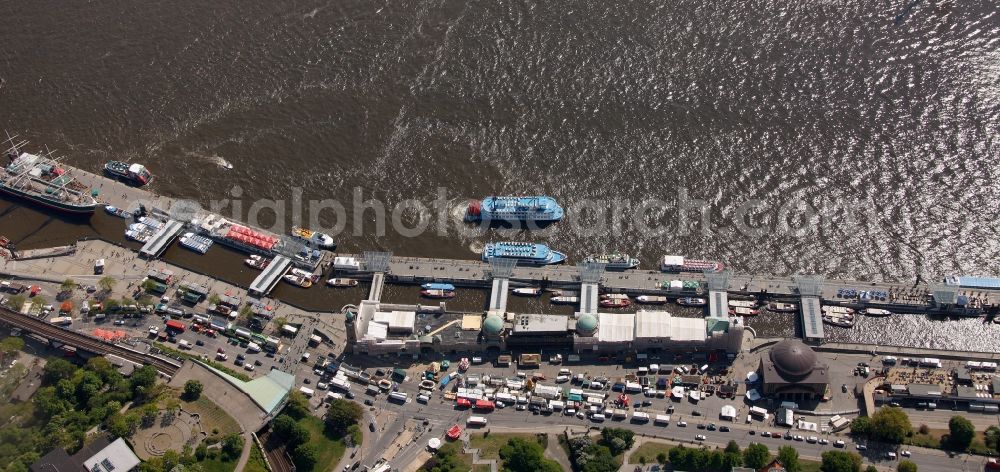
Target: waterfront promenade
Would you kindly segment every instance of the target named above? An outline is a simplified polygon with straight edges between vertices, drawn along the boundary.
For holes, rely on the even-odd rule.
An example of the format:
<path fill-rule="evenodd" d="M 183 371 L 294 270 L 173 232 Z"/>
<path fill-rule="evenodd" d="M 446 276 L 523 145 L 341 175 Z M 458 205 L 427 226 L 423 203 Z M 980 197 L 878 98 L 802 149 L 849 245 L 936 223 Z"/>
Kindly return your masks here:
<path fill-rule="evenodd" d="M 493 279 L 490 265 L 477 260 L 437 259 L 414 257 L 392 256 L 389 261 L 385 276 L 387 281 L 397 283 L 450 282 L 459 286 L 488 287 Z M 926 284 L 904 281 L 897 283 L 854 280 L 826 280 L 821 278 L 807 281 L 809 294 L 818 296 L 825 301 L 860 307 L 856 300 L 837 299 L 837 291 L 842 288 L 884 291 L 890 295 L 885 301 L 867 301 L 870 306 L 883 307 L 899 313 L 924 313 L 935 308 L 927 302 L 927 295 L 935 288 Z M 691 296 L 706 296 L 709 282 L 705 273 L 666 273 L 649 269 L 614 272 L 604 271 L 600 281 L 601 291 L 639 294 L 664 295 L 673 298 Z M 158 209 L 168 213 L 170 209 L 179 199 L 154 194 L 146 189 L 135 188 L 109 178 L 79 169 L 72 169 L 73 175 L 82 183 L 98 191 L 98 199 L 103 203 L 133 210 L 141 203 L 149 210 Z M 734 295 L 756 296 L 768 299 L 785 299 L 794 300 L 804 293 L 800 284 L 794 277 L 763 274 L 744 274 L 726 273 L 725 282 L 716 288 Z M 509 279 L 513 286 L 535 285 L 572 290 L 580 289 L 582 268 L 572 265 L 536 267 L 515 267 Z M 983 307 L 1000 301 L 1000 292 L 992 290 L 975 290 L 957 289 L 955 295 L 965 295 L 976 298 Z M 662 288 L 664 283 L 672 280 L 691 280 L 701 282 L 702 291 L 675 291 Z M 369 272 L 349 273 L 337 275 L 364 278 L 374 275 Z M 982 310 L 966 310 L 960 314 L 978 316 Z M 354 255 L 358 260 L 364 260 L 364 255 Z"/>

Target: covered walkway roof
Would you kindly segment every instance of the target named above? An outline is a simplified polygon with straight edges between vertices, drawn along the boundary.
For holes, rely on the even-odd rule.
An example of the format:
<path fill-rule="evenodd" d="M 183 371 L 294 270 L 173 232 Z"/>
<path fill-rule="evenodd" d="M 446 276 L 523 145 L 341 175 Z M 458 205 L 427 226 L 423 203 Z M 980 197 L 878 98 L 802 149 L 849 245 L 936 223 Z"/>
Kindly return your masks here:
<path fill-rule="evenodd" d="M 263 296 L 268 294 L 286 272 L 291 264 L 291 260 L 284 256 L 276 256 L 253 282 L 250 287 L 250 292 Z"/>

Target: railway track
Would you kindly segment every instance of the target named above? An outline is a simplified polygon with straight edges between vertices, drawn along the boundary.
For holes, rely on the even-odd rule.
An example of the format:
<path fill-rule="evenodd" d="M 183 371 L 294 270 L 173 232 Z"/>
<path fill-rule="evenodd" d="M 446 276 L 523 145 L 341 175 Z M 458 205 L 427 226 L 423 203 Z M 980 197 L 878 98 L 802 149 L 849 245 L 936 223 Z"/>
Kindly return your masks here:
<path fill-rule="evenodd" d="M 273 472 L 295 472 L 295 468 L 291 461 L 286 449 L 283 445 L 279 446 L 275 445 L 270 439 L 270 428 L 264 433 L 259 437 L 269 464 Z"/>
<path fill-rule="evenodd" d="M 161 373 L 171 377 L 175 375 L 180 368 L 180 365 L 172 361 L 148 354 L 142 353 L 84 334 L 67 330 L 51 324 L 45 321 L 0 307 L 0 321 L 46 338 L 51 341 L 55 341 L 101 355 L 111 354 L 140 365 L 149 365 L 155 368 Z"/>

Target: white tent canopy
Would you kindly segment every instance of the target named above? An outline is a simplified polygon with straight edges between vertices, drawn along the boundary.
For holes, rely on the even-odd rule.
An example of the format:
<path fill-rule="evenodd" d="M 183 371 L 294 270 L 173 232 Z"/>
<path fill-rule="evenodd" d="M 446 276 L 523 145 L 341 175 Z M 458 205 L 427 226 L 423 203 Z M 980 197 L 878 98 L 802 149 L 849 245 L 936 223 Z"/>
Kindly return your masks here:
<path fill-rule="evenodd" d="M 752 402 L 757 401 L 761 399 L 761 396 L 756 389 L 751 389 L 746 392 L 746 398 L 750 401 Z"/>
<path fill-rule="evenodd" d="M 438 438 L 431 438 L 428 442 L 428 446 L 430 449 L 437 450 L 441 445 L 441 440 Z"/>
<path fill-rule="evenodd" d="M 733 419 L 736 417 L 737 411 L 735 407 L 731 405 L 724 405 L 720 411 L 720 417 L 723 419 Z"/>
<path fill-rule="evenodd" d="M 753 371 L 751 371 L 747 373 L 746 377 L 746 381 L 749 383 L 753 383 L 757 381 L 759 377 L 757 373 Z"/>

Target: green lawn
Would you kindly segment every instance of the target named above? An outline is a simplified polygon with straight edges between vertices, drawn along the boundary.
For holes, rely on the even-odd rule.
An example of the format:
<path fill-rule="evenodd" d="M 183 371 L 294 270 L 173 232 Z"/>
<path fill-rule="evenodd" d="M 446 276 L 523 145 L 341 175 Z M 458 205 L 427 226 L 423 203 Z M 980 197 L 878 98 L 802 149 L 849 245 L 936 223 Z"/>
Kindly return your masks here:
<path fill-rule="evenodd" d="M 244 472 L 269 472 L 264 457 L 263 453 L 256 443 L 252 443 L 252 450 Z"/>
<path fill-rule="evenodd" d="M 499 459 L 499 450 L 506 445 L 509 440 L 513 438 L 520 438 L 528 440 L 537 440 L 545 449 L 546 443 L 539 435 L 532 433 L 492 433 L 487 436 L 483 434 L 474 434 L 470 435 L 470 448 L 480 450 L 480 458 L 485 459 Z"/>
<path fill-rule="evenodd" d="M 201 467 L 204 472 L 233 472 L 237 463 L 236 461 L 225 461 L 220 458 L 210 459 L 206 458 L 206 459 L 196 463 Z"/>
<path fill-rule="evenodd" d="M 181 407 L 186 411 L 200 415 L 202 427 L 207 435 L 212 436 L 214 430 L 218 430 L 217 436 L 221 438 L 231 433 L 237 433 L 241 430 L 238 423 L 222 408 L 203 395 L 196 400 L 190 402 L 181 399 Z M 178 391 L 178 399 L 181 396 Z"/>
<path fill-rule="evenodd" d="M 647 464 L 652 464 L 656 462 L 657 455 L 661 453 L 668 454 L 670 450 L 677 446 L 659 442 L 644 442 L 629 456 L 628 463 L 633 464 L 640 464 L 640 457 L 645 457 Z"/>
<path fill-rule="evenodd" d="M 448 442 L 439 449 L 439 453 L 442 454 L 453 453 L 460 462 L 461 466 L 459 470 L 477 472 L 488 472 L 491 470 L 489 466 L 484 464 L 474 465 L 472 455 L 463 453 L 463 443 L 460 441 L 455 441 L 453 442 Z M 427 470 L 427 466 L 433 462 L 433 459 L 423 466 L 422 465 L 422 470 Z"/>
<path fill-rule="evenodd" d="M 317 464 L 313 472 L 320 472 L 332 470 L 340 461 L 346 450 L 346 445 L 342 439 L 334 439 L 326 435 L 324 423 L 322 419 L 311 415 L 299 420 L 299 424 L 306 428 L 310 434 L 310 439 L 309 444 L 314 444 L 319 452 Z"/>

